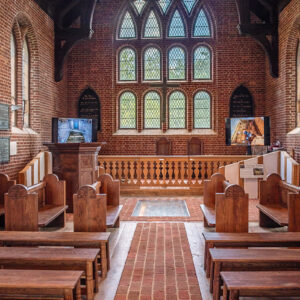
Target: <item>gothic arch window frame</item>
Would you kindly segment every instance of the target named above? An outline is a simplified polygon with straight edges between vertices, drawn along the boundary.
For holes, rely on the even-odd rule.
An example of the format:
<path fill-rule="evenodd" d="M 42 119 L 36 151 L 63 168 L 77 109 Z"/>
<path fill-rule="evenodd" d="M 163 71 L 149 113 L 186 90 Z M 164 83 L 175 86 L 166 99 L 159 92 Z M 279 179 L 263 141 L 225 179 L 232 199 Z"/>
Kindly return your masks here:
<path fill-rule="evenodd" d="M 178 4 L 173 7 L 171 2 L 168 12 L 166 16 L 168 18 L 167 21 L 165 31 L 165 36 L 167 40 L 173 40 L 188 39 L 189 37 L 189 31 L 187 19 L 189 16 L 186 12 L 183 6 L 185 5 L 182 3 Z M 172 20 L 176 11 L 178 11 L 181 17 L 181 19 L 183 23 L 185 35 L 183 36 L 169 36 L 169 33 Z"/>
<path fill-rule="evenodd" d="M 174 43 L 169 46 L 166 51 L 166 73 L 167 81 L 172 82 L 186 82 L 190 79 L 188 79 L 189 69 L 188 63 L 189 59 L 188 55 L 188 51 L 185 46 L 179 43 Z M 176 47 L 180 48 L 184 51 L 185 57 L 185 78 L 183 79 L 170 79 L 169 74 L 169 53 L 173 48 L 177 48 Z"/>
<path fill-rule="evenodd" d="M 152 82 L 150 83 L 158 82 L 162 82 L 163 74 L 163 51 L 159 45 L 155 44 L 150 43 L 152 44 L 148 44 L 144 47 L 143 48 L 141 52 L 142 61 L 141 66 L 142 66 L 141 70 L 141 74 L 142 82 Z M 154 79 L 154 80 L 145 79 L 145 53 L 149 48 L 154 48 L 158 50 L 160 54 L 160 79 L 158 80 Z"/>
<path fill-rule="evenodd" d="M 130 41 L 139 40 L 138 27 L 136 20 L 136 15 L 135 8 L 132 7 L 132 5 L 127 5 L 125 7 L 120 15 L 121 16 L 118 20 L 117 27 L 116 25 L 115 39 L 119 41 Z M 121 29 L 126 13 L 129 13 L 133 22 L 135 31 L 135 37 L 127 38 L 121 38 L 120 35 Z M 143 10 L 144 11 L 145 7 Z"/>
<path fill-rule="evenodd" d="M 153 89 L 149 89 L 144 92 L 142 96 L 143 102 L 142 100 L 143 116 L 143 130 L 148 130 L 146 131 L 153 130 L 160 130 L 162 129 L 161 118 L 161 113 L 163 108 L 162 107 L 162 96 L 161 91 L 157 90 L 154 87 Z M 160 122 L 160 126 L 155 128 L 147 128 L 145 123 L 146 119 L 146 104 L 145 106 L 146 96 L 152 92 L 156 93 L 159 95 L 160 105 L 160 113 L 159 118 Z"/>
<path fill-rule="evenodd" d="M 213 98 L 212 94 L 209 90 L 201 88 L 197 90 L 193 93 L 192 103 L 193 111 L 192 115 L 193 117 L 193 128 L 194 130 L 211 129 L 213 128 Z M 197 128 L 195 126 L 195 98 L 198 93 L 201 93 L 199 92 L 204 92 L 208 94 L 210 98 L 210 125 L 209 127 Z"/>
<path fill-rule="evenodd" d="M 190 11 L 189 13 L 187 6 L 186 8 L 186 6 L 184 2 L 184 0 L 181 0 L 180 2 L 182 6 L 184 9 L 184 10 L 188 16 L 192 16 L 194 12 L 197 7 L 197 6 L 200 1 L 196 0 L 193 2 L 195 2 Z"/>
<path fill-rule="evenodd" d="M 23 128 L 30 128 L 31 126 L 31 73 L 31 52 L 27 36 L 27 33 L 23 38 L 22 48 L 22 96 L 23 118 Z M 25 75 L 24 71 L 25 73 L 24 67 L 25 69 L 24 62 L 24 51 L 26 51 L 28 61 L 26 66 L 28 70 L 27 71 Z M 25 116 L 26 109 L 25 108 L 25 113 L 24 111 L 25 105 L 28 109 L 28 114 L 29 115 Z M 27 86 L 27 91 L 25 90 L 26 88 Z M 26 81 L 26 86 L 25 83 L 25 79 Z M 25 91 L 26 93 L 26 98 L 25 95 Z M 25 120 L 25 117 L 26 117 L 27 120 Z M 24 76 L 26 76 L 26 78 L 23 77 Z"/>
<path fill-rule="evenodd" d="M 177 88 L 168 93 L 167 98 L 167 110 L 168 130 L 178 130 L 187 129 L 188 119 L 188 100 L 189 100 L 186 93 L 183 89 L 179 88 Z M 179 92 L 183 94 L 184 95 L 185 105 L 185 115 L 184 113 L 185 119 L 185 123 L 184 127 L 176 128 L 170 126 L 170 119 L 171 121 L 170 114 L 170 99 L 172 95 L 173 94 L 177 92 Z"/>
<path fill-rule="evenodd" d="M 145 6 L 141 15 L 141 20 L 142 18 L 141 24 L 141 28 L 140 35 L 139 39 L 142 40 L 159 40 L 157 41 L 163 40 L 164 36 L 163 28 L 162 23 L 161 17 L 163 16 L 157 6 L 152 6 L 146 3 L 146 8 Z M 160 34 L 160 36 L 158 37 L 145 37 L 145 31 L 147 22 L 151 12 L 153 12 L 155 16 L 158 23 Z"/>
<path fill-rule="evenodd" d="M 11 100 L 10 104 L 13 105 L 17 105 L 18 103 L 18 90 L 17 86 L 18 74 L 18 47 L 14 29 L 12 29 L 10 37 L 10 58 L 11 64 L 10 62 L 11 72 L 11 78 L 10 76 L 11 84 Z M 17 127 L 17 110 L 11 110 L 11 117 L 10 119 L 12 128 L 13 127 Z"/>
<path fill-rule="evenodd" d="M 117 69 L 116 67 L 117 75 L 117 83 L 120 84 L 124 84 L 137 83 L 138 81 L 138 54 L 137 49 L 133 46 L 129 44 L 124 44 L 118 48 L 116 57 L 117 59 Z M 121 72 L 120 71 L 121 64 L 120 63 L 120 55 L 123 50 L 125 49 L 128 48 L 134 51 L 135 55 L 135 80 L 121 80 L 120 77 Z"/>
<path fill-rule="evenodd" d="M 195 82 L 213 82 L 214 80 L 214 59 L 215 55 L 213 51 L 213 49 L 210 44 L 203 42 L 198 42 L 192 49 L 191 57 L 192 73 L 192 81 Z M 195 60 L 194 58 L 195 52 L 199 47 L 203 47 L 208 49 L 210 53 L 210 78 L 199 79 L 195 78 Z"/>
<path fill-rule="evenodd" d="M 195 4 L 197 5 L 194 8 L 194 10 L 192 20 L 191 32 L 190 37 L 193 39 L 200 39 L 211 40 L 215 39 L 216 34 L 215 29 L 216 27 L 213 22 L 214 18 L 211 11 L 208 7 L 201 4 L 199 5 Z M 201 10 L 203 11 L 205 15 L 209 26 L 210 32 L 210 36 L 195 36 L 194 33 L 195 27 L 199 14 Z"/>
<path fill-rule="evenodd" d="M 135 91 L 131 89 L 126 89 L 121 91 L 120 91 L 118 95 L 118 126 L 119 130 L 137 130 L 138 124 L 138 99 L 137 95 Z M 124 127 L 122 129 L 121 124 L 121 98 L 124 93 L 130 93 L 134 95 L 135 103 L 135 126 L 134 128 Z"/>

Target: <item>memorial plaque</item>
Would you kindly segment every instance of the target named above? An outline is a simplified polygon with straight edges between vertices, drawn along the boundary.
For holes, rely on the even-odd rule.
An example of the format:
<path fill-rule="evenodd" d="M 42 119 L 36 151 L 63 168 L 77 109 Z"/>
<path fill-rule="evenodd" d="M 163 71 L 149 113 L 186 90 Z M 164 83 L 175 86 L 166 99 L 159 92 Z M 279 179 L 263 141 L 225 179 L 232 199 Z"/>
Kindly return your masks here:
<path fill-rule="evenodd" d="M 245 86 L 241 85 L 234 91 L 231 97 L 230 104 L 230 118 L 247 117 L 253 117 L 253 101 L 252 96 L 249 91 Z"/>
<path fill-rule="evenodd" d="M 0 137 L 0 163 L 6 163 L 10 161 L 10 138 L 8 137 Z"/>
<path fill-rule="evenodd" d="M 99 131 L 101 129 L 100 112 L 100 103 L 99 98 L 95 91 L 90 88 L 87 88 L 81 95 L 79 100 L 78 107 L 78 117 L 80 118 L 93 119 L 97 119 L 98 129 Z"/>
<path fill-rule="evenodd" d="M 9 130 L 10 126 L 10 118 L 9 107 L 11 107 L 7 104 L 0 104 L 0 130 Z"/>

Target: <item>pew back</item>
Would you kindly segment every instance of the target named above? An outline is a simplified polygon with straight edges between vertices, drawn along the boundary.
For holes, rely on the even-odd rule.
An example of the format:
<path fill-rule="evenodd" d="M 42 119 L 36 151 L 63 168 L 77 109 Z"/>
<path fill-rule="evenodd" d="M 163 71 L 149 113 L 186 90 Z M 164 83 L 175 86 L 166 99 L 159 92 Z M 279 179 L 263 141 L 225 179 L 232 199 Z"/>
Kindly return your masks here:
<path fill-rule="evenodd" d="M 118 180 L 114 180 L 110 174 L 100 174 L 97 180 L 102 183 L 101 184 L 101 189 L 100 187 L 101 194 L 106 194 L 107 196 L 107 206 L 118 206 L 120 201 L 120 181 Z"/>
<path fill-rule="evenodd" d="M 4 196 L 8 191 L 11 186 L 16 184 L 15 180 L 9 180 L 9 176 L 3 173 L 0 173 L 0 215 L 4 213 Z"/>

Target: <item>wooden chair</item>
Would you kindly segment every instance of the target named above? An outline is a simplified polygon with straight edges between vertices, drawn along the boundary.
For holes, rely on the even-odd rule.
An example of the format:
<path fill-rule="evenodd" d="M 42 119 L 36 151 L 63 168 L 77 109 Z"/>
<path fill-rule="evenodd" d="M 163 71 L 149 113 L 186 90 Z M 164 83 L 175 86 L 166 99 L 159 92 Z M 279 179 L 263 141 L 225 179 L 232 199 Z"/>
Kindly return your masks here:
<path fill-rule="evenodd" d="M 300 231 L 300 195 L 298 187 L 293 186 L 286 183 L 282 181 L 280 175 L 273 173 L 275 174 L 269 174 L 266 180 L 260 181 L 259 196 L 259 204 L 256 206 L 259 210 L 259 222 L 261 227 L 277 227 L 288 226 L 288 231 L 295 232 Z"/>
<path fill-rule="evenodd" d="M 56 175 L 52 174 L 49 174 L 44 177 L 44 181 L 34 186 L 28 187 L 19 184 L 11 186 L 8 192 L 5 196 L 5 226 L 6 230 L 15 231 L 37 231 L 41 227 L 45 227 L 49 225 L 56 227 L 64 227 L 65 225 L 66 212 L 67 206 L 65 205 L 66 201 L 66 190 L 65 181 L 60 181 Z"/>
<path fill-rule="evenodd" d="M 3 173 L 0 173 L 0 216 L 3 215 L 4 215 L 4 197 L 5 193 L 7 193 L 10 187 L 16 184 L 15 180 L 9 180 L 9 176 Z"/>
<path fill-rule="evenodd" d="M 167 155 L 171 155 L 171 143 L 167 138 L 163 137 L 156 142 L 156 155 L 160 155 L 164 156 Z"/>
<path fill-rule="evenodd" d="M 188 155 L 202 155 L 203 153 L 203 143 L 199 138 L 193 137 L 192 137 L 188 143 Z"/>

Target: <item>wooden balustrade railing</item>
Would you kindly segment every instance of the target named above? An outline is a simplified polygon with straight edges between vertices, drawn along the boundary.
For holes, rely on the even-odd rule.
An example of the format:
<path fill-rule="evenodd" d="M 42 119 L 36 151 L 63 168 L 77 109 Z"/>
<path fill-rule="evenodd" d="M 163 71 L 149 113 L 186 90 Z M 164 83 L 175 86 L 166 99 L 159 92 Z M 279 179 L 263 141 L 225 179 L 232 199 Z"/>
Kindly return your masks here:
<path fill-rule="evenodd" d="M 202 186 L 203 180 L 211 177 L 211 175 L 218 171 L 219 167 L 248 158 L 250 156 L 164 156 L 104 156 L 100 155 L 99 158 L 100 167 L 104 168 L 106 173 L 109 173 L 115 179 L 119 179 L 121 183 L 121 186 L 131 189 L 143 187 L 181 187 L 196 188 Z"/>

